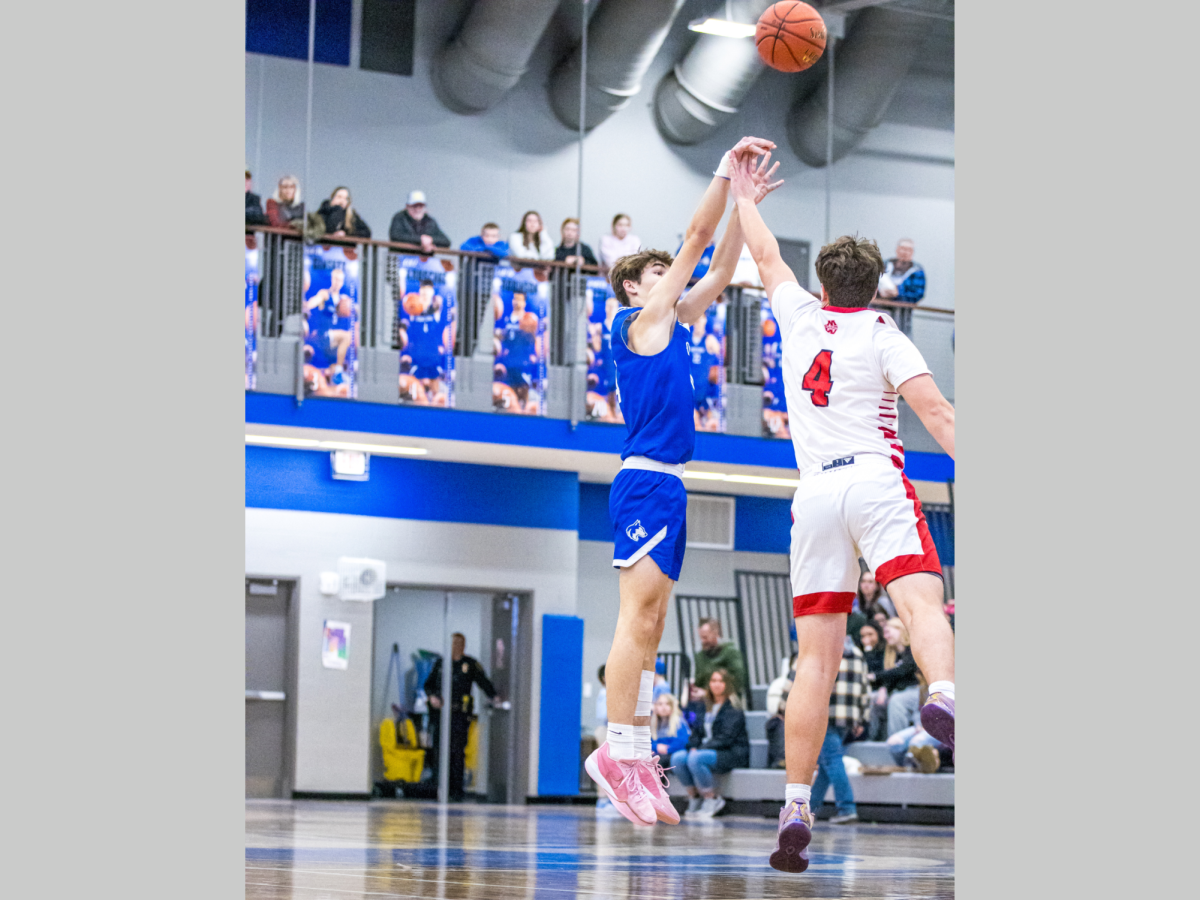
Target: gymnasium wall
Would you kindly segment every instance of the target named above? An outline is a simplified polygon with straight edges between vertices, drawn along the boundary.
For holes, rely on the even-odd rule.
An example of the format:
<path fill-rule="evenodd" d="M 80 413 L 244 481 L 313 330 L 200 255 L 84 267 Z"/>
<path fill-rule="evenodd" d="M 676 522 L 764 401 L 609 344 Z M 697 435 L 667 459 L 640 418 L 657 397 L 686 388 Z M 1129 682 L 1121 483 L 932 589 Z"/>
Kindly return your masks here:
<path fill-rule="evenodd" d="M 421 188 L 429 196 L 429 210 L 457 246 L 489 219 L 498 221 L 507 237 L 527 209 L 538 209 L 557 240 L 560 220 L 576 213 L 577 136 L 554 118 L 544 91 L 550 70 L 569 40 L 553 21 L 521 82 L 492 110 L 476 116 L 459 116 L 446 110 L 433 95 L 429 77 L 430 58 L 454 30 L 466 6 L 462 0 L 418 4 L 414 76 L 406 77 L 358 70 L 353 39 L 349 67 L 316 64 L 314 78 L 311 184 L 302 184 L 305 199 L 317 203 L 338 185 L 350 186 L 356 207 L 378 237 L 386 238 L 389 223 L 410 189 Z M 616 212 L 628 213 L 645 245 L 674 249 L 721 153 L 746 132 L 776 139 L 786 186 L 763 206 L 764 216 L 779 236 L 820 244 L 824 240 L 825 172 L 805 167 L 786 146 L 784 119 L 800 77 L 765 71 L 734 118 L 699 146 L 681 148 L 666 143 L 655 129 L 651 104 L 658 81 L 690 44 L 685 22 L 714 5 L 705 0 L 686 3 L 632 103 L 593 131 L 585 143 L 584 240 L 594 245 Z M 954 308 L 954 153 L 952 77 L 913 71 L 899 89 L 883 122 L 856 151 L 833 168 L 832 232 L 855 232 L 874 237 L 889 254 L 900 237 L 912 237 L 928 274 L 927 305 Z M 304 176 L 307 66 L 298 60 L 246 53 L 246 163 L 254 171 L 256 191 L 268 197 L 281 174 Z"/>

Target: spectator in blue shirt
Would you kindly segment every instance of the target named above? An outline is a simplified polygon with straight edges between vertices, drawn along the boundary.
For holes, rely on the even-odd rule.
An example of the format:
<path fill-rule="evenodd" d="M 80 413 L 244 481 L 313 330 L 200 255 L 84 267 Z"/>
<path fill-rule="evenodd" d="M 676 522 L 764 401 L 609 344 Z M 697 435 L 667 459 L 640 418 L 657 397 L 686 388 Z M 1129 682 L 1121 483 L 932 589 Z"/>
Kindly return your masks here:
<path fill-rule="evenodd" d="M 650 726 L 651 731 L 653 752 L 663 759 L 669 759 L 672 754 L 686 748 L 691 732 L 686 720 L 682 717 L 678 702 L 674 696 L 668 692 L 657 697 L 654 703 Z"/>
<path fill-rule="evenodd" d="M 472 237 L 461 244 L 460 249 L 465 251 L 482 252 L 490 253 L 494 258 L 499 259 L 507 257 L 510 251 L 508 244 L 500 239 L 500 227 L 495 223 L 489 222 L 482 226 L 480 234 Z"/>
<path fill-rule="evenodd" d="M 922 265 L 913 260 L 914 245 L 912 239 L 904 238 L 897 243 L 896 257 L 888 260 L 881 276 L 878 294 L 881 299 L 895 300 L 914 304 L 920 302 L 925 295 L 926 285 L 925 273 Z M 911 335 L 911 309 L 901 308 L 893 310 L 896 323 L 905 334 Z"/>

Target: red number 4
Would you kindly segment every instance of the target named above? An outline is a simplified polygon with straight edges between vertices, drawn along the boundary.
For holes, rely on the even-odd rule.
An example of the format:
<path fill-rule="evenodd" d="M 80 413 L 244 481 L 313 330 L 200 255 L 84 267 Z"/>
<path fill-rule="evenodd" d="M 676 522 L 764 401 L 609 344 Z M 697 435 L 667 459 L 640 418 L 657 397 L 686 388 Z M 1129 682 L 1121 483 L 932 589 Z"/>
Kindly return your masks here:
<path fill-rule="evenodd" d="M 830 374 L 832 350 L 822 350 L 815 357 L 802 382 L 802 389 L 810 392 L 813 405 L 826 408 L 829 404 L 829 392 L 833 385 Z"/>

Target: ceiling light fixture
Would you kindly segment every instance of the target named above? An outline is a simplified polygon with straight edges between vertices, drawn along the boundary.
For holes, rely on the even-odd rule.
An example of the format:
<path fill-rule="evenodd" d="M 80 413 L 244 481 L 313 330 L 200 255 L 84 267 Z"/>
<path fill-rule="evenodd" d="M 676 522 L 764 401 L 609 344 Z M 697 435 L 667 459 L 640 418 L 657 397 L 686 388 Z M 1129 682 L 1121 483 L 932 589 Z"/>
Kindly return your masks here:
<path fill-rule="evenodd" d="M 428 450 L 424 448 L 398 446 L 394 445 L 360 443 L 340 441 L 327 441 L 279 436 L 247 435 L 244 440 L 249 444 L 290 448 L 320 450 L 350 450 L 379 455 L 420 456 L 428 454 Z"/>
<path fill-rule="evenodd" d="M 755 36 L 756 30 L 756 24 L 741 23 L 733 21 L 729 2 L 725 3 L 725 18 L 710 16 L 690 22 L 688 26 L 689 30 L 695 32 L 733 38 L 743 38 Z"/>
<path fill-rule="evenodd" d="M 750 475 L 692 471 L 685 471 L 683 477 L 702 480 L 721 481 L 732 483 L 750 484 L 768 486 L 788 487 L 793 488 L 800 485 L 799 479 L 792 479 Z"/>

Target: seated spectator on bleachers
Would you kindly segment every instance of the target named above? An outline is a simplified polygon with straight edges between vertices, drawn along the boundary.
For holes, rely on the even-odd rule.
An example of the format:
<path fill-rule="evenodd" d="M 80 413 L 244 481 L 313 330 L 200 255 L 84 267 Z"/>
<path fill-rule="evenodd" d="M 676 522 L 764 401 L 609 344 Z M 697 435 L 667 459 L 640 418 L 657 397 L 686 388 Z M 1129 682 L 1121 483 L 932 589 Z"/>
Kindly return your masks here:
<path fill-rule="evenodd" d="M 673 754 L 683 750 L 687 747 L 691 731 L 685 719 L 683 719 L 676 698 L 668 692 L 655 698 L 650 725 L 653 753 L 663 760 L 669 760 Z"/>
<path fill-rule="evenodd" d="M 426 196 L 421 190 L 413 190 L 407 196 L 405 208 L 394 215 L 389 228 L 389 239 L 394 242 L 419 245 L 423 253 L 428 255 L 433 253 L 435 247 L 448 248 L 451 244 L 450 238 L 442 232 L 435 219 L 427 214 Z"/>
<path fill-rule="evenodd" d="M 694 682 L 689 698 L 692 704 L 703 700 L 710 675 L 718 668 L 724 668 L 729 672 L 741 691 L 748 683 L 747 671 L 741 651 L 733 642 L 721 642 L 722 630 L 718 619 L 705 617 L 701 619 L 697 632 L 701 648 L 694 656 Z M 745 706 L 744 695 L 741 699 L 741 705 Z"/>
<path fill-rule="evenodd" d="M 811 790 L 811 808 L 815 811 L 821 807 L 828 787 L 832 784 L 836 803 L 836 814 L 829 820 L 831 824 L 845 824 L 856 822 L 858 818 L 853 792 L 845 768 L 843 760 L 845 742 L 862 734 L 870 712 L 870 694 L 865 663 L 862 652 L 848 635 L 844 640 L 843 653 L 830 701 L 829 716 L 824 739 L 818 758 L 818 771 Z"/>
<path fill-rule="evenodd" d="M 870 676 L 870 682 L 876 690 L 872 721 L 873 727 L 881 717 L 878 711 L 880 707 L 886 708 L 886 732 L 888 737 L 914 723 L 919 705 L 919 673 L 910 647 L 907 630 L 899 618 L 891 618 L 884 628 L 885 648 L 882 672 Z"/>
<path fill-rule="evenodd" d="M 350 191 L 347 187 L 339 186 L 334 190 L 329 199 L 322 202 L 318 212 L 325 225 L 325 234 L 337 237 L 356 237 L 371 238 L 371 229 L 352 207 Z"/>
<path fill-rule="evenodd" d="M 599 244 L 599 264 L 601 272 L 605 276 L 619 258 L 637 253 L 641 248 L 641 241 L 637 236 L 630 234 L 631 222 L 629 215 L 619 213 L 614 218 L 612 224 L 612 233 L 601 236 Z"/>
<path fill-rule="evenodd" d="M 877 675 L 883 670 L 884 648 L 883 629 L 876 622 L 870 621 L 863 624 L 859 631 L 860 643 L 869 674 Z"/>
<path fill-rule="evenodd" d="M 597 260 L 588 244 L 579 242 L 579 221 L 572 217 L 564 220 L 561 227 L 562 243 L 556 248 L 555 259 L 574 266 L 579 261 L 586 265 L 597 265 Z"/>
<path fill-rule="evenodd" d="M 719 668 L 709 674 L 705 696 L 705 713 L 691 733 L 687 749 L 678 751 L 671 758 L 671 763 L 689 795 L 688 814 L 709 819 L 721 811 L 726 801 L 715 793 L 713 775 L 748 766 L 750 746 L 742 705 L 737 693 L 738 684 L 727 670 Z"/>
<path fill-rule="evenodd" d="M 279 180 L 274 195 L 267 200 L 266 213 L 271 225 L 278 227 L 291 227 L 302 232 L 305 218 L 304 205 L 301 201 L 300 190 L 297 179 L 290 175 L 285 175 Z"/>
<path fill-rule="evenodd" d="M 910 238 L 903 238 L 897 244 L 896 257 L 886 261 L 884 271 L 880 277 L 878 295 L 881 299 L 894 300 L 909 303 L 919 303 L 924 296 L 926 287 L 925 273 L 922 265 L 913 261 L 914 244 Z M 905 334 L 910 334 L 912 310 L 908 308 L 895 308 L 890 310 L 897 325 Z"/>
<path fill-rule="evenodd" d="M 949 757 L 947 747 L 928 734 L 918 722 L 890 736 L 887 741 L 887 747 L 896 765 L 915 769 L 926 774 L 936 773 Z"/>
<path fill-rule="evenodd" d="M 541 217 L 536 211 L 530 210 L 523 217 L 521 227 L 510 236 L 508 243 L 511 255 L 520 259 L 554 260 L 556 255 L 552 240 L 545 231 Z"/>
<path fill-rule="evenodd" d="M 483 252 L 490 253 L 497 260 L 507 257 L 510 251 L 507 243 L 500 240 L 500 226 L 492 222 L 488 222 L 482 226 L 480 234 L 472 237 L 460 245 L 461 250 L 476 252 Z"/>
<path fill-rule="evenodd" d="M 666 662 L 662 659 L 657 659 L 655 665 L 655 674 L 653 684 L 653 689 L 652 700 L 655 701 L 664 693 L 671 694 L 671 686 L 666 677 Z"/>
<path fill-rule="evenodd" d="M 260 197 L 251 191 L 252 183 L 251 173 L 248 168 L 245 173 L 246 177 L 246 196 L 245 225 L 265 225 L 270 223 L 262 209 Z"/>
<path fill-rule="evenodd" d="M 861 574 L 856 597 L 852 609 L 860 613 L 868 619 L 874 619 L 878 613 L 884 613 L 884 619 L 894 617 L 896 613 L 894 605 L 882 588 L 871 571 L 867 570 Z"/>

